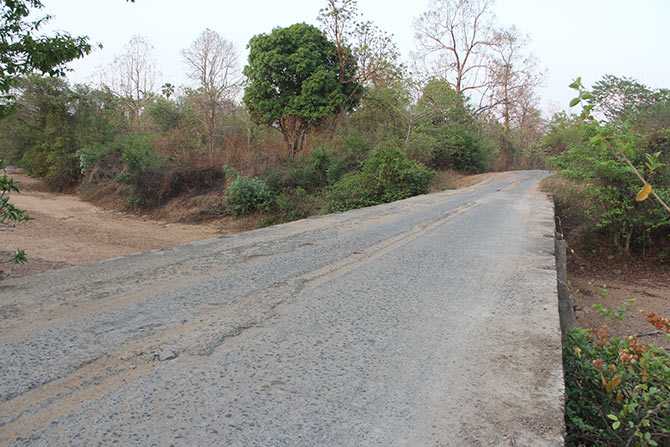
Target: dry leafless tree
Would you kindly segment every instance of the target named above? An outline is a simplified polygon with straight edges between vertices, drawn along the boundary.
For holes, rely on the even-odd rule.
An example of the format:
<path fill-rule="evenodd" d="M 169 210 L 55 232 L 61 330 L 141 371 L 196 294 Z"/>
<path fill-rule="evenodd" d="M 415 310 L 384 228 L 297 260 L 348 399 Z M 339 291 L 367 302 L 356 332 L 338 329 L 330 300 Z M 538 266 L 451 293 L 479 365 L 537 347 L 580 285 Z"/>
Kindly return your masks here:
<path fill-rule="evenodd" d="M 241 79 L 239 67 L 239 56 L 233 43 L 225 39 L 218 33 L 209 29 L 205 29 L 189 48 L 182 51 L 183 58 L 189 70 L 187 75 L 198 84 L 196 99 L 205 129 L 207 146 L 211 157 L 214 153 L 217 137 L 217 128 L 221 113 L 227 103 L 230 104 L 235 98 L 241 85 Z"/>
<path fill-rule="evenodd" d="M 148 40 L 141 36 L 134 36 L 125 47 L 124 53 L 116 57 L 109 69 L 106 76 L 108 85 L 113 92 L 123 99 L 126 105 L 131 125 L 135 127 L 139 126 L 140 118 L 148 99 L 153 94 L 158 73 L 152 54 L 153 47 Z"/>
<path fill-rule="evenodd" d="M 418 47 L 418 54 L 430 68 L 434 75 L 448 80 L 457 93 L 465 95 L 480 91 L 489 85 L 489 65 L 495 32 L 493 22 L 492 0 L 433 0 L 430 8 L 415 21 L 415 28 Z"/>

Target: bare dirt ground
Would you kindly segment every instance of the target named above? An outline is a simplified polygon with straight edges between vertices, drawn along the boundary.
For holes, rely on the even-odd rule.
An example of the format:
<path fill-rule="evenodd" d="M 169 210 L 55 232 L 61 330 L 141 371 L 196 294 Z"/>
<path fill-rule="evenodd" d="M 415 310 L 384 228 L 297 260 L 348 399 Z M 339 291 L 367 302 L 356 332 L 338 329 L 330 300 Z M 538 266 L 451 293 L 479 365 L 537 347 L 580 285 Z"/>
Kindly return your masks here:
<path fill-rule="evenodd" d="M 639 335 L 644 342 L 652 343 L 670 350 L 670 342 L 645 319 L 651 312 L 667 317 L 670 313 L 670 272 L 667 268 L 637 264 L 633 265 L 613 260 L 606 262 L 584 264 L 584 259 L 575 263 L 573 258 L 570 274 L 571 289 L 577 307 L 576 316 L 578 326 L 594 329 L 607 325 L 610 336 L 621 336 Z M 622 306 L 626 309 L 622 320 L 601 315 L 594 307 L 597 303 L 615 311 Z M 631 303 L 626 305 L 627 300 L 635 300 Z"/>
<path fill-rule="evenodd" d="M 191 225 L 152 220 L 100 208 L 84 201 L 75 195 L 46 192 L 39 181 L 17 173 L 13 177 L 20 183 L 23 192 L 12 195 L 12 202 L 29 213 L 31 220 L 0 232 L 0 252 L 10 253 L 19 248 L 27 252 L 30 262 L 19 267 L 8 263 L 0 265 L 0 269 L 13 276 L 21 276 L 54 268 L 88 263 L 124 255 L 172 246 L 196 240 L 211 238 L 220 233 L 216 224 Z"/>

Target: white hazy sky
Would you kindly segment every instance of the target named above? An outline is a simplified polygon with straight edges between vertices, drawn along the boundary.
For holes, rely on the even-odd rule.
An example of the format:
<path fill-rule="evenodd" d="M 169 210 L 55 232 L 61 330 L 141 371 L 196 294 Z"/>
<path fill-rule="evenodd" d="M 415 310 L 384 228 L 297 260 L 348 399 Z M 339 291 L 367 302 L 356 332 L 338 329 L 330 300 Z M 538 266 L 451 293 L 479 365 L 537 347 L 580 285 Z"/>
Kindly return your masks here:
<path fill-rule="evenodd" d="M 630 76 L 654 87 L 670 87 L 670 0 L 498 0 L 496 6 L 497 21 L 503 25 L 515 25 L 532 39 L 531 49 L 547 73 L 541 92 L 543 111 L 550 113 L 564 108 L 572 95 L 567 86 L 575 76 L 581 75 L 588 84 L 606 73 Z M 105 48 L 71 65 L 74 71 L 69 77 L 75 81 L 94 81 L 100 68 L 112 61 L 131 37 L 140 34 L 148 38 L 155 47 L 155 57 L 161 73 L 160 81 L 183 85 L 188 83 L 180 53 L 204 28 L 214 29 L 236 44 L 246 59 L 245 45 L 252 35 L 297 22 L 314 23 L 319 10 L 325 2 L 321 0 L 239 0 L 138 0 L 134 5 L 121 0 L 47 0 L 46 11 L 55 16 L 49 28 L 90 36 L 93 42 L 103 44 Z M 414 48 L 413 20 L 428 7 L 429 0 L 359 0 L 359 6 L 366 16 L 394 36 L 406 60 Z"/>

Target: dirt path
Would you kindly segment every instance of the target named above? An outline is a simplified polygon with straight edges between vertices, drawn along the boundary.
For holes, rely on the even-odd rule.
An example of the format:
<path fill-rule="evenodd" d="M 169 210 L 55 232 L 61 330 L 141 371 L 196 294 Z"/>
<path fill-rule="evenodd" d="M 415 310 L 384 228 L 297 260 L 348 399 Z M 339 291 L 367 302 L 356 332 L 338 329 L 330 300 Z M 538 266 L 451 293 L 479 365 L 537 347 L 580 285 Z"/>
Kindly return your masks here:
<path fill-rule="evenodd" d="M 38 181 L 22 175 L 14 175 L 15 179 L 21 183 L 22 193 L 12 195 L 12 201 L 18 206 L 27 211 L 32 219 L 12 229 L 0 231 L 0 252 L 12 252 L 19 247 L 27 252 L 30 260 L 28 264 L 19 267 L 3 264 L 0 268 L 15 276 L 71 265 L 84 264 L 128 254 L 177 245 L 182 243 L 215 237 L 218 232 L 215 225 L 193 225 L 169 223 L 146 219 L 100 208 L 83 201 L 75 195 L 45 192 Z"/>

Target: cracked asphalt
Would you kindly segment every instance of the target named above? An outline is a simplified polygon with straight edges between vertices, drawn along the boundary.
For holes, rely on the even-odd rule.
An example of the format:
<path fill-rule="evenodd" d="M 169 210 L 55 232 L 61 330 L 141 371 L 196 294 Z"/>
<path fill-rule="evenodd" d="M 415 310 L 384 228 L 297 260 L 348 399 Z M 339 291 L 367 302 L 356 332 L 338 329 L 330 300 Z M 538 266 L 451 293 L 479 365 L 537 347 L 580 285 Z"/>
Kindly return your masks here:
<path fill-rule="evenodd" d="M 0 282 L 0 446 L 80 446 L 103 445 L 142 446 L 562 446 L 563 422 L 563 384 L 553 241 L 553 206 L 536 187 L 546 172 L 521 171 L 495 175 L 490 180 L 462 190 L 427 195 L 385 205 L 299 221 L 237 235 Z"/>

